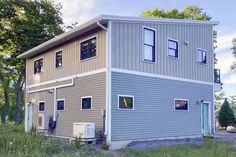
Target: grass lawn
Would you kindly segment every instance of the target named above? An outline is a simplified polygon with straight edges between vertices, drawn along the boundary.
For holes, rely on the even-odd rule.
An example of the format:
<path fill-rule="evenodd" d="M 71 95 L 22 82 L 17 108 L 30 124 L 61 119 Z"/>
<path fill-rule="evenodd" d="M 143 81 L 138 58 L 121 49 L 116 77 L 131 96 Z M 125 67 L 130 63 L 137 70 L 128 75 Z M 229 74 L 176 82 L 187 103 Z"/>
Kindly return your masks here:
<path fill-rule="evenodd" d="M 232 143 L 217 142 L 209 139 L 204 141 L 204 145 L 181 145 L 165 147 L 146 149 L 130 149 L 126 148 L 119 151 L 103 151 L 90 147 L 92 146 L 86 145 L 79 149 L 75 148 L 75 146 L 67 144 L 62 144 L 55 140 L 46 138 L 39 135 L 33 132 L 27 134 L 23 132 L 23 127 L 19 126 L 14 126 L 10 125 L 12 126 L 7 126 L 4 130 L 0 125 L 0 156 L 9 157 L 46 157 L 74 157 L 112 157 L 236 157 L 236 141 Z"/>

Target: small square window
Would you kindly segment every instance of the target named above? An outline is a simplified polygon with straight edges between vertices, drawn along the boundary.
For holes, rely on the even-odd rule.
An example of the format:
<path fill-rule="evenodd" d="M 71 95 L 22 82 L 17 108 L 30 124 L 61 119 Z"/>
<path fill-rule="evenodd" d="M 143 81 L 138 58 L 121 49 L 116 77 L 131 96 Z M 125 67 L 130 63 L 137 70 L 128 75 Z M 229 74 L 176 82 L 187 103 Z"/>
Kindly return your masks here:
<path fill-rule="evenodd" d="M 65 103 L 64 105 L 64 100 L 57 100 L 57 109 L 58 111 L 63 110 L 65 110 L 65 105 L 64 107 Z"/>
<path fill-rule="evenodd" d="M 56 66 L 55 64 L 56 68 L 62 67 L 62 51 L 60 51 L 56 53 Z"/>
<path fill-rule="evenodd" d="M 123 96 L 122 95 L 118 96 L 119 100 L 118 99 L 119 103 L 118 101 L 119 105 L 119 109 L 133 109 L 134 107 L 134 97 L 132 96 Z"/>
<path fill-rule="evenodd" d="M 178 42 L 174 40 L 168 39 L 168 56 L 178 58 L 178 53 L 179 47 L 178 49 L 179 45 L 178 47 Z"/>
<path fill-rule="evenodd" d="M 146 28 L 144 28 L 144 50 L 143 54 L 144 52 L 143 58 L 144 56 L 144 61 L 156 62 L 155 61 L 155 30 L 150 29 Z"/>
<path fill-rule="evenodd" d="M 97 38 L 95 37 L 93 38 L 92 38 L 88 40 L 81 42 L 80 46 L 81 48 L 80 56 L 80 60 L 83 60 L 94 57 L 98 54 L 96 54 L 97 52 Z"/>
<path fill-rule="evenodd" d="M 42 112 L 45 111 L 45 102 L 39 102 L 38 107 L 38 111 Z"/>
<path fill-rule="evenodd" d="M 82 110 L 88 110 L 92 109 L 92 97 L 83 97 L 81 98 L 82 104 Z"/>
<path fill-rule="evenodd" d="M 201 49 L 197 49 L 197 59 L 198 63 L 201 63 L 206 64 L 207 61 L 206 56 L 206 52 L 208 51 Z"/>
<path fill-rule="evenodd" d="M 43 62 L 43 58 L 42 58 L 40 59 L 39 59 L 35 61 L 34 62 L 34 74 L 36 74 L 42 72 Z"/>
<path fill-rule="evenodd" d="M 175 110 L 188 110 L 188 104 L 189 106 L 188 101 L 189 100 L 183 99 L 175 99 Z"/>

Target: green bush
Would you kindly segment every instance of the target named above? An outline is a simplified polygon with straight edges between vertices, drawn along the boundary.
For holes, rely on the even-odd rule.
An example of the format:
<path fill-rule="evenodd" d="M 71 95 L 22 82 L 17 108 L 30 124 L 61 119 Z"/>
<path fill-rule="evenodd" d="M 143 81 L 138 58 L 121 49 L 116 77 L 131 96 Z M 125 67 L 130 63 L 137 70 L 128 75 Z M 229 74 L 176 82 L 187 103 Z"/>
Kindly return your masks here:
<path fill-rule="evenodd" d="M 228 102 L 226 98 L 222 106 L 221 107 L 219 114 L 219 124 L 223 127 L 227 127 L 227 126 L 235 124 L 235 116 L 233 110 L 230 106 L 229 102 Z"/>

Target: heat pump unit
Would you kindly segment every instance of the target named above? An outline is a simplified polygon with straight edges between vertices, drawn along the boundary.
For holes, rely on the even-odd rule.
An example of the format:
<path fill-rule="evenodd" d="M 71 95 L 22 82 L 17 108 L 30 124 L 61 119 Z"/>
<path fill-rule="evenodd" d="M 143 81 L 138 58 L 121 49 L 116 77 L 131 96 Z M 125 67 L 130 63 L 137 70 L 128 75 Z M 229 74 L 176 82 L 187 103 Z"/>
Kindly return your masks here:
<path fill-rule="evenodd" d="M 95 124 L 93 123 L 74 123 L 73 126 L 73 136 L 75 137 L 79 137 L 83 139 L 90 138 L 95 138 Z"/>

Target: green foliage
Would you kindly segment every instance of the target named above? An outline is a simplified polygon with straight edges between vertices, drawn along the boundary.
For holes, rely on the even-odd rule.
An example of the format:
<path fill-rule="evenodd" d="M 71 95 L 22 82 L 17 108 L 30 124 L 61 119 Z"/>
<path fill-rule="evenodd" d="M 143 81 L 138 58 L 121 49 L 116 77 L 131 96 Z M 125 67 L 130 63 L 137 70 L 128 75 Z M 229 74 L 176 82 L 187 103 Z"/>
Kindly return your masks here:
<path fill-rule="evenodd" d="M 226 127 L 230 125 L 233 125 L 235 122 L 235 116 L 233 111 L 231 107 L 230 106 L 229 102 L 228 102 L 226 98 L 222 106 L 221 107 L 219 114 L 219 123 L 222 127 Z"/>
<path fill-rule="evenodd" d="M 104 150 L 108 150 L 109 148 L 109 146 L 105 140 L 101 145 L 101 147 L 100 148 Z"/>
<path fill-rule="evenodd" d="M 150 17 L 165 18 L 169 18 L 184 19 L 201 20 L 209 20 L 212 18 L 205 12 L 203 12 L 203 9 L 197 6 L 189 6 L 184 9 L 185 10 L 180 11 L 175 8 L 176 9 L 166 10 L 168 11 L 162 10 L 157 9 L 159 8 L 155 8 L 152 10 L 149 9 L 143 12 L 142 12 L 141 16 L 146 17 Z"/>
<path fill-rule="evenodd" d="M 75 139 L 74 144 L 75 142 L 75 147 L 78 149 L 82 148 L 81 147 L 82 142 L 81 137 L 82 136 L 77 137 L 76 135 Z"/>

